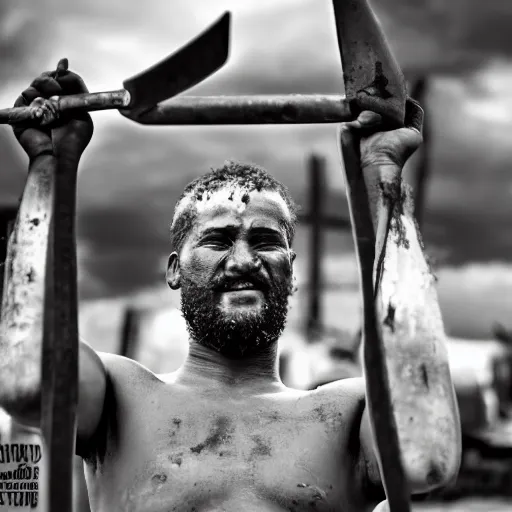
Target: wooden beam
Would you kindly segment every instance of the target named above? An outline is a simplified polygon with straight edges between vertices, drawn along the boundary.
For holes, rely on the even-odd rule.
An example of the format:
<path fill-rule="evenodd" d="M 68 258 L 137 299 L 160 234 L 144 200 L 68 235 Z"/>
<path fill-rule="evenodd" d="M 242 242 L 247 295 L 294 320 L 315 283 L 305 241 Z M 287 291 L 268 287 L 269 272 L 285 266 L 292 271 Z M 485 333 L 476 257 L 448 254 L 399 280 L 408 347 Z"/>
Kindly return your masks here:
<path fill-rule="evenodd" d="M 44 318 L 42 385 L 41 409 L 42 413 L 41 427 L 46 446 L 48 481 L 48 512 L 73 511 L 73 473 L 76 431 L 76 412 L 78 401 L 78 312 L 75 219 L 76 193 L 76 174 L 68 173 L 57 173 L 54 192 L 53 211 L 48 248 Z"/>

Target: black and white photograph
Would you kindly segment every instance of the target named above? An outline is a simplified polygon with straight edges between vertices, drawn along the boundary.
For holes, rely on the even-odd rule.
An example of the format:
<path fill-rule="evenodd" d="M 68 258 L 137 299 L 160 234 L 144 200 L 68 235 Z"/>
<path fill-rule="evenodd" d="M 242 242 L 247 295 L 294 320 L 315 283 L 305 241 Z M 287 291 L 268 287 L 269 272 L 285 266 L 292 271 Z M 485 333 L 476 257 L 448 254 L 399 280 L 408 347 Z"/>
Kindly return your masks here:
<path fill-rule="evenodd" d="M 143 1 L 0 0 L 0 512 L 504 512 L 512 509 L 512 27 L 512 2 L 501 0 L 150 0 Z"/>

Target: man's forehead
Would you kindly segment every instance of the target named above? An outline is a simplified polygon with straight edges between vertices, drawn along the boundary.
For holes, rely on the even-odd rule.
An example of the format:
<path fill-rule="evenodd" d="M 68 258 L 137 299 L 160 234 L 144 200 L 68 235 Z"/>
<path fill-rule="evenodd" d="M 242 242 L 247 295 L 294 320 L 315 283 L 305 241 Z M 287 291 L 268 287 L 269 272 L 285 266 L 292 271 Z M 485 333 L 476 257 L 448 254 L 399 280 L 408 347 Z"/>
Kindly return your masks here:
<path fill-rule="evenodd" d="M 270 227 L 269 224 L 279 229 L 284 221 L 291 221 L 289 209 L 284 199 L 278 192 L 265 190 L 259 191 L 255 190 L 249 192 L 245 189 L 238 187 L 234 188 L 226 187 L 204 195 L 200 200 L 190 197 L 188 205 L 195 206 L 197 213 L 197 223 L 199 229 L 210 227 L 213 225 L 232 224 L 235 219 L 240 223 L 249 223 L 253 227 Z"/>

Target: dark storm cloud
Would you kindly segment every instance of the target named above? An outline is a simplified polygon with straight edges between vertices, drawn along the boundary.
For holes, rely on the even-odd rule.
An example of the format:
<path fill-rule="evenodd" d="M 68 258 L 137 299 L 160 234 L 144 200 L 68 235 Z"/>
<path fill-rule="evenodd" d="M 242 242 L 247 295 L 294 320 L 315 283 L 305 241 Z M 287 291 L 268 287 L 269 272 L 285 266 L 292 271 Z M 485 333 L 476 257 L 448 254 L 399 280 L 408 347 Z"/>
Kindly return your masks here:
<path fill-rule="evenodd" d="M 40 44 L 46 36 L 52 37 L 47 31 L 45 25 L 48 20 L 47 16 L 43 11 L 16 0 L 1 0 L 0 5 L 0 53 L 2 61 L 0 68 L 0 84 L 4 84 L 8 81 L 26 78 L 40 70 L 37 65 L 45 46 Z"/>
<path fill-rule="evenodd" d="M 137 199 L 133 197 L 133 202 L 128 202 L 125 207 L 118 205 L 114 208 L 104 207 L 89 208 L 78 217 L 78 238 L 86 245 L 85 256 L 82 260 L 83 274 L 80 293 L 83 298 L 96 295 L 107 296 L 133 293 L 149 284 L 163 282 L 165 269 L 161 264 L 162 256 L 170 251 L 166 240 L 164 219 L 149 208 L 147 202 L 138 203 Z M 107 284 L 106 288 L 100 285 Z"/>
<path fill-rule="evenodd" d="M 379 15 L 384 29 L 402 66 L 413 73 L 429 70 L 434 72 L 438 70 L 444 73 L 456 73 L 477 68 L 496 55 L 503 55 L 509 57 L 512 53 L 512 36 L 509 28 L 512 22 L 512 3 L 501 0 L 492 0 L 484 2 L 477 0 L 421 0 L 413 2 L 406 0 L 375 0 L 370 1 Z"/>

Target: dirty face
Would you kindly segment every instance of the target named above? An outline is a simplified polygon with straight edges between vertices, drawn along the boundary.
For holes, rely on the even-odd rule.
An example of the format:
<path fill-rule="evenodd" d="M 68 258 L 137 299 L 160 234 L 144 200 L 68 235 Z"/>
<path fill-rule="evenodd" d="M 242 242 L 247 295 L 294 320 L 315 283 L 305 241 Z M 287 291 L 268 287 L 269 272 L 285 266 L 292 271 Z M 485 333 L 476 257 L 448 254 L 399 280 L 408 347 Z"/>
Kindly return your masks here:
<path fill-rule="evenodd" d="M 290 213 L 285 202 L 276 191 L 248 191 L 238 188 L 226 188 L 213 193 L 201 201 L 195 201 L 197 216 L 194 226 L 185 241 L 180 254 L 170 261 L 170 278 L 174 279 L 175 287 L 181 287 L 181 301 L 182 311 L 193 339 L 228 356 L 238 357 L 257 353 L 277 340 L 285 326 L 289 296 L 292 289 L 294 253 L 289 246 L 286 235 L 285 222 L 290 220 Z"/>

